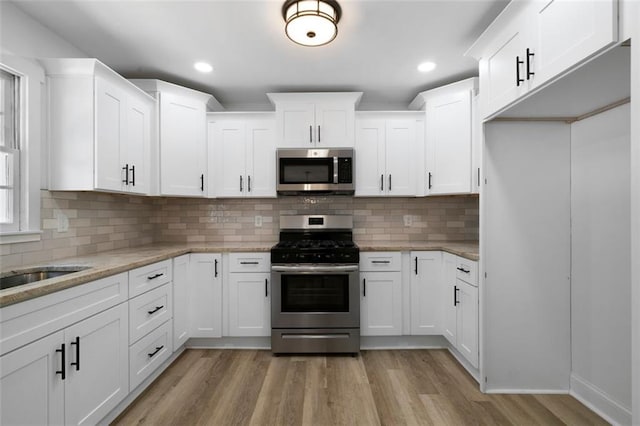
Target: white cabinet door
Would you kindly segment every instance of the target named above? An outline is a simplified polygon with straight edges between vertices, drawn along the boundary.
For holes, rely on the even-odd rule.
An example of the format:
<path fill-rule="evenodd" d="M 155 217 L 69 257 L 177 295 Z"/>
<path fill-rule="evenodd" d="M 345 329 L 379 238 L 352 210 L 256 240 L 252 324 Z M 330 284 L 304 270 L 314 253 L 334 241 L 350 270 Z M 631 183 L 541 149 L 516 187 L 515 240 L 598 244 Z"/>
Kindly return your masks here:
<path fill-rule="evenodd" d="M 128 303 L 123 303 L 69 327 L 65 331 L 65 341 L 67 345 L 67 365 L 68 373 L 65 385 L 65 424 L 79 425 L 83 424 L 94 425 L 113 409 L 128 393 L 129 388 L 128 335 Z"/>
<path fill-rule="evenodd" d="M 313 147 L 315 140 L 315 103 L 302 103 L 292 102 L 290 103 L 283 103 L 279 111 L 277 143 L 279 147 Z"/>
<path fill-rule="evenodd" d="M 203 103 L 190 98 L 169 93 L 160 93 L 160 135 L 160 154 L 161 172 L 160 181 L 161 195 L 192 196 L 202 197 L 205 193 L 207 180 L 206 163 L 207 156 L 206 141 L 206 111 Z"/>
<path fill-rule="evenodd" d="M 457 348 L 474 367 L 478 369 L 478 359 L 479 355 L 478 346 L 478 288 L 466 283 L 461 280 L 457 280 L 457 287 L 458 291 L 457 300 L 458 304 L 457 309 L 458 316 L 457 321 L 458 329 L 457 344 Z"/>
<path fill-rule="evenodd" d="M 190 327 L 190 337 L 222 337 L 222 303 L 221 254 L 201 253 L 194 253 L 190 255 L 189 276 L 189 305 Z"/>
<path fill-rule="evenodd" d="M 441 289 L 442 253 L 438 251 L 429 251 L 425 252 L 411 252 L 412 271 L 411 276 L 411 335 L 422 335 L 441 334 L 441 326 L 442 304 Z"/>
<path fill-rule="evenodd" d="M 213 147 L 215 152 L 216 162 L 215 172 L 216 180 L 216 197 L 241 197 L 246 193 L 247 189 L 246 166 L 245 125 L 243 121 L 239 120 L 221 120 L 216 122 L 213 128 Z"/>
<path fill-rule="evenodd" d="M 402 334 L 402 272 L 364 272 L 360 274 L 361 284 L 361 336 L 398 336 Z"/>
<path fill-rule="evenodd" d="M 529 85 L 526 78 L 526 48 L 536 39 L 527 34 L 527 27 L 532 24 L 525 19 L 513 19 L 487 49 L 480 63 L 480 90 L 483 95 L 483 116 L 487 117 L 506 106 L 518 98 L 528 90 Z"/>
<path fill-rule="evenodd" d="M 270 317 L 271 317 L 270 306 L 270 273 L 229 273 L 229 328 L 230 336 L 270 336 L 271 332 Z"/>
<path fill-rule="evenodd" d="M 355 155 L 356 162 L 355 166 L 356 172 L 355 181 L 356 185 L 355 192 L 355 196 L 379 196 L 385 194 L 384 184 L 385 164 L 385 120 L 381 119 L 363 119 L 357 121 L 357 132 L 355 145 L 356 157 Z"/>
<path fill-rule="evenodd" d="M 540 85 L 582 61 L 595 53 L 615 43 L 618 38 L 618 17 L 617 8 L 618 2 L 613 0 L 590 0 L 577 2 L 570 0 L 535 0 L 535 16 L 531 22 L 537 22 L 539 33 L 538 46 L 530 46 L 535 55 L 532 59 L 535 70 L 534 86 Z"/>
<path fill-rule="evenodd" d="M 125 143 L 121 150 L 124 155 L 124 164 L 122 167 L 129 167 L 128 180 L 130 184 L 125 186 L 129 192 L 144 194 L 148 193 L 150 189 L 149 172 L 151 132 L 151 126 L 152 104 L 130 96 L 125 110 L 126 114 L 126 127 L 124 139 Z"/>
<path fill-rule="evenodd" d="M 353 107 L 346 108 L 344 103 L 327 103 L 324 102 L 315 104 L 315 120 L 314 139 L 316 147 L 354 147 L 354 131 L 355 113 Z"/>
<path fill-rule="evenodd" d="M 60 374 L 55 373 L 67 367 L 66 361 L 63 366 L 62 353 L 55 351 L 61 349 L 64 343 L 64 331 L 59 331 L 5 355 L 0 358 L 0 424 L 7 425 L 23 424 L 28 425 L 55 425 L 64 424 L 64 382 Z"/>
<path fill-rule="evenodd" d="M 173 259 L 173 351 L 175 351 L 183 345 L 188 340 L 189 336 L 189 267 L 190 255 L 186 254 Z"/>
<path fill-rule="evenodd" d="M 127 145 L 123 142 L 125 135 L 125 120 L 126 94 L 117 86 L 101 78 L 95 78 L 96 97 L 95 132 L 96 141 L 95 146 L 95 188 L 104 190 L 121 191 L 126 186 L 123 185 L 125 173 L 124 169 L 125 165 L 121 160 L 121 148 Z"/>
<path fill-rule="evenodd" d="M 416 125 L 414 120 L 387 120 L 386 127 L 386 160 L 385 189 L 388 195 L 397 196 L 416 196 L 416 191 L 415 183 L 416 181 L 415 173 L 416 131 Z"/>
<path fill-rule="evenodd" d="M 428 190 L 430 195 L 441 194 L 471 193 L 472 128 L 471 92 L 467 90 L 458 92 L 436 98 L 428 99 L 426 103 L 426 136 L 427 170 L 429 174 Z"/>
<path fill-rule="evenodd" d="M 248 120 L 245 127 L 246 135 L 246 168 L 247 190 L 246 195 L 252 197 L 276 197 L 276 156 L 275 123 L 273 120 Z"/>
<path fill-rule="evenodd" d="M 442 330 L 443 334 L 454 347 L 457 345 L 457 318 L 458 314 L 457 303 L 457 281 L 456 274 L 457 256 L 447 253 L 443 253 L 442 286 L 442 291 L 443 321 L 443 325 Z"/>

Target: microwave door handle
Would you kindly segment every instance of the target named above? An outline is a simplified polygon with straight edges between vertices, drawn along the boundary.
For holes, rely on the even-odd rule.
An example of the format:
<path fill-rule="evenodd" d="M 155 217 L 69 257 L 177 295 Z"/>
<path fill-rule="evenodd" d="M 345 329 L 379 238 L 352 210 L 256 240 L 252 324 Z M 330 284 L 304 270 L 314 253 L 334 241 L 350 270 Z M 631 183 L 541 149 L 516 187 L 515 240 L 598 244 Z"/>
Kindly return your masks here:
<path fill-rule="evenodd" d="M 334 184 L 338 184 L 338 157 L 333 157 L 333 182 Z"/>

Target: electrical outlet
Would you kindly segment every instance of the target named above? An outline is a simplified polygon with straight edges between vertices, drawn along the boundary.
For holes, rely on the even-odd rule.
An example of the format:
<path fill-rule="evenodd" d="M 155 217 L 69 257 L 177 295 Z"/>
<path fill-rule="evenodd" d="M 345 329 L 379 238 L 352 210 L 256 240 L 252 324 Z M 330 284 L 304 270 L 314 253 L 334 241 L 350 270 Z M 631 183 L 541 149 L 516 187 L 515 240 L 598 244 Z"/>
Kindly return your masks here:
<path fill-rule="evenodd" d="M 413 217 L 410 215 L 405 215 L 403 216 L 404 226 L 407 227 L 411 227 L 413 222 Z"/>
<path fill-rule="evenodd" d="M 262 227 L 263 220 L 262 216 L 257 215 L 256 217 L 255 215 L 255 227 Z"/>
<path fill-rule="evenodd" d="M 61 233 L 66 232 L 69 230 L 69 222 L 68 218 L 63 212 L 59 210 L 55 212 L 57 219 L 58 224 L 57 228 L 57 232 Z"/>

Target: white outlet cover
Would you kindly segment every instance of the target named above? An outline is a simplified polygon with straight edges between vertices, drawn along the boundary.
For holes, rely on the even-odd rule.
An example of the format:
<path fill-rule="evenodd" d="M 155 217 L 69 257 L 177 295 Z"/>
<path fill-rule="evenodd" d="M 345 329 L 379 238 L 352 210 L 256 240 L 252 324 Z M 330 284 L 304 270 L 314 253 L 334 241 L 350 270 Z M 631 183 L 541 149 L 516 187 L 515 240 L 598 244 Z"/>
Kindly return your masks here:
<path fill-rule="evenodd" d="M 255 227 L 262 227 L 263 220 L 262 216 L 257 215 L 256 217 L 255 215 Z"/>

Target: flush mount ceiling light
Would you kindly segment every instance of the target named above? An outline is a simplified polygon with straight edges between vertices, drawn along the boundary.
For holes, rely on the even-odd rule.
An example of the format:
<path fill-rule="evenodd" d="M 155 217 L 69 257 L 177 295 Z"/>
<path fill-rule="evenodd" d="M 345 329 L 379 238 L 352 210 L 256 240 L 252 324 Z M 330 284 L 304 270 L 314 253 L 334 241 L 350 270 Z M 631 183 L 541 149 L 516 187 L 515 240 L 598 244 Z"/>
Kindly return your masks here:
<path fill-rule="evenodd" d="M 205 62 L 197 62 L 195 63 L 194 64 L 194 68 L 198 71 L 204 73 L 208 73 L 212 71 L 213 69 L 213 67 L 209 64 Z"/>
<path fill-rule="evenodd" d="M 287 37 L 296 43 L 305 46 L 322 46 L 334 40 L 337 34 L 337 24 L 341 16 L 341 8 L 337 1 L 329 0 L 287 0 L 282 7 L 282 13 L 286 23 L 285 30 Z"/>
<path fill-rule="evenodd" d="M 424 73 L 429 72 L 435 69 L 436 68 L 436 64 L 432 62 L 424 62 L 420 64 L 419 64 L 417 68 L 418 70 L 419 71 Z"/>

